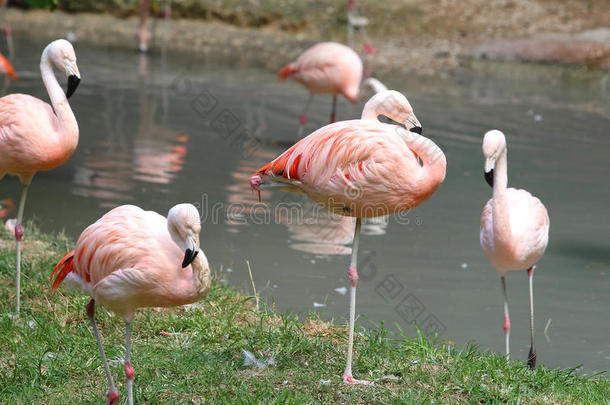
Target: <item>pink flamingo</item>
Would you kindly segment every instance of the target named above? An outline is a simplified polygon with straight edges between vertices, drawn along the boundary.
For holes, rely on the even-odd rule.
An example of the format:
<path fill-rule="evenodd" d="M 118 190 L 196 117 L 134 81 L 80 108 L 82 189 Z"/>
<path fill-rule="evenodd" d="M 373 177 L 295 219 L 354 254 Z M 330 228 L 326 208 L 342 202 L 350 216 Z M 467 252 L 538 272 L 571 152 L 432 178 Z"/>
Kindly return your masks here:
<path fill-rule="evenodd" d="M 119 398 L 108 364 L 95 321 L 95 302 L 104 305 L 120 316 L 126 323 L 125 347 L 126 351 L 124 367 L 127 381 L 129 405 L 133 404 L 133 385 L 134 369 L 131 362 L 130 344 L 130 328 L 136 309 L 143 307 L 172 307 L 196 302 L 206 295 L 211 283 L 211 275 L 207 259 L 199 247 L 200 218 L 197 210 L 192 204 L 179 204 L 171 208 L 166 218 L 152 211 L 145 211 L 133 205 L 124 205 L 113 209 L 83 231 L 78 240 L 74 250 L 64 256 L 54 269 L 51 278 L 56 275 L 51 289 L 56 289 L 64 279 L 86 291 L 92 298 L 85 308 L 92 327 L 104 365 L 109 387 L 107 404 L 114 404 Z"/>
<path fill-rule="evenodd" d="M 306 115 L 315 94 L 332 94 L 333 98 L 330 122 L 335 122 L 337 95 L 341 94 L 352 103 L 358 102 L 363 71 L 362 62 L 357 53 L 347 46 L 333 42 L 324 42 L 315 45 L 307 50 L 294 61 L 281 68 L 278 74 L 279 78 L 286 79 L 290 76 L 310 90 L 310 94 L 300 118 L 299 137 L 301 137 L 303 128 L 306 123 Z"/>
<path fill-rule="evenodd" d="M 78 124 L 67 100 L 75 91 L 80 81 L 80 76 L 73 47 L 68 41 L 60 39 L 50 43 L 42 53 L 40 67 L 43 81 L 49 95 L 52 106 L 30 95 L 13 94 L 0 98 L 0 180 L 8 173 L 18 176 L 22 184 L 22 191 L 15 228 L 17 277 L 16 278 L 16 317 L 20 315 L 20 261 L 21 257 L 20 244 L 23 234 L 21 225 L 28 188 L 35 173 L 39 171 L 48 170 L 58 167 L 70 158 L 77 146 L 79 133 Z M 53 71 L 53 64 L 68 76 L 68 87 L 65 95 L 58 83 Z"/>
<path fill-rule="evenodd" d="M 528 358 L 528 365 L 533 369 L 536 364 L 536 355 L 534 347 L 533 279 L 534 266 L 543 255 L 548 243 L 549 219 L 546 208 L 539 199 L 522 189 L 507 188 L 507 149 L 505 135 L 500 130 L 491 130 L 485 134 L 482 147 L 485 158 L 485 178 L 489 185 L 493 187 L 493 195 L 483 208 L 480 225 L 480 239 L 481 245 L 489 261 L 495 266 L 501 277 L 504 300 L 504 310 L 505 314 L 504 325 L 506 357 L 510 357 L 509 342 L 510 322 L 504 272 L 511 270 L 527 269 L 529 284 L 531 346 Z"/>
<path fill-rule="evenodd" d="M 356 265 L 362 218 L 382 216 L 407 210 L 420 204 L 432 195 L 444 179 L 446 170 L 446 159 L 440 148 L 430 140 L 420 135 L 422 129 L 408 101 L 401 93 L 389 90 L 376 94 L 365 105 L 361 119 L 338 122 L 319 129 L 297 143 L 277 158 L 257 171 L 250 179 L 250 186 L 257 191 L 266 186 L 276 186 L 287 191 L 305 193 L 314 201 L 331 211 L 342 215 L 356 217 L 356 222 L 349 271 L 350 287 L 350 305 L 347 361 L 343 379 L 345 383 L 370 383 L 363 380 L 354 380 L 351 369 L 352 363 L 356 288 L 358 280 Z M 406 127 L 383 123 L 378 120 L 378 115 L 383 115 Z"/>

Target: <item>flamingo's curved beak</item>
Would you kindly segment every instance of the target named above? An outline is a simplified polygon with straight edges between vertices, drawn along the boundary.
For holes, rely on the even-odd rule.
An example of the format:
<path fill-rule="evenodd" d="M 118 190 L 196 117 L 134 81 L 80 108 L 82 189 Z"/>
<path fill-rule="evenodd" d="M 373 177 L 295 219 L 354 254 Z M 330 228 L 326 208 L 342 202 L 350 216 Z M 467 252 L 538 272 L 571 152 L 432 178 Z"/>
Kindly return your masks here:
<path fill-rule="evenodd" d="M 68 76 L 68 83 L 66 93 L 66 97 L 69 98 L 73 95 L 81 80 L 79 71 L 75 61 L 66 61 L 65 71 Z"/>
<path fill-rule="evenodd" d="M 494 181 L 494 177 L 495 159 L 491 157 L 490 157 L 486 159 L 484 172 L 484 176 L 487 183 L 492 187 L 493 187 Z"/>
<path fill-rule="evenodd" d="M 80 78 L 75 75 L 70 75 L 68 78 L 68 86 L 66 92 L 66 97 L 69 98 L 72 96 L 78 86 L 80 82 Z"/>
<path fill-rule="evenodd" d="M 422 127 L 416 116 L 412 113 L 405 118 L 404 126 L 410 131 L 421 135 L 422 133 Z"/>
<path fill-rule="evenodd" d="M 185 255 L 182 264 L 182 268 L 184 268 L 191 264 L 199 252 L 199 250 L 195 241 L 191 236 L 187 237 L 187 247 L 185 251 Z"/>

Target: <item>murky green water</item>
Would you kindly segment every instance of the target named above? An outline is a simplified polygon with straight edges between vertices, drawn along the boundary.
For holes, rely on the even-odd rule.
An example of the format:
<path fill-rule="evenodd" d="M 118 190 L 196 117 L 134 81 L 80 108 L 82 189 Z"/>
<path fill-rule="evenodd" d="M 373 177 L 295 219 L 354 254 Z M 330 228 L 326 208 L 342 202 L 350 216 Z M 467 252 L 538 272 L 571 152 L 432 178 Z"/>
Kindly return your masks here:
<path fill-rule="evenodd" d="M 549 366 L 571 367 L 582 364 L 584 373 L 610 369 L 610 248 L 608 207 L 610 199 L 610 80 L 597 72 L 584 78 L 571 71 L 552 68 L 482 65 L 449 78 L 381 77 L 384 82 L 407 95 L 424 127 L 424 135 L 431 137 L 443 148 L 448 160 L 447 179 L 430 201 L 403 216 L 367 223 L 361 243 L 358 323 L 363 326 L 382 323 L 394 330 L 396 324 L 414 336 L 413 319 L 423 328 L 437 327 L 441 338 L 461 345 L 472 339 L 494 352 L 503 350 L 502 301 L 499 276 L 484 257 L 478 241 L 480 211 L 492 192 L 483 180 L 482 135 L 490 128 L 500 128 L 507 134 L 509 151 L 509 182 L 513 187 L 525 188 L 545 202 L 551 218 L 550 244 L 534 275 L 538 359 Z M 177 55 L 144 57 L 129 51 L 104 49 L 75 44 L 83 82 L 71 102 L 81 129 L 79 147 L 70 162 L 55 170 L 35 175 L 25 213 L 47 231 L 65 230 L 74 237 L 111 207 L 128 203 L 164 213 L 176 202 L 193 202 L 202 207 L 204 221 L 201 243 L 213 267 L 229 282 L 247 290 L 251 288 L 245 260 L 251 263 L 257 288 L 281 310 L 294 312 L 321 311 L 328 318 L 345 320 L 349 297 L 340 293 L 347 283 L 349 244 L 353 227 L 352 220 L 331 218 L 305 200 L 278 192 L 263 192 L 264 207 L 248 189 L 248 178 L 257 167 L 276 156 L 295 140 L 298 117 L 308 95 L 296 82 L 277 82 L 274 73 L 255 68 L 238 59 L 218 63 Z M 525 359 L 529 346 L 527 279 L 525 271 L 507 277 L 512 326 L 511 343 L 514 358 Z M 38 71 L 39 55 L 45 44 L 19 41 L 15 65 L 21 79 L 9 89 L 47 99 Z M 331 101 L 321 96 L 311 110 L 309 130 L 325 124 Z M 15 177 L 1 182 L 0 198 L 18 198 L 19 185 Z M 339 119 L 358 117 L 362 106 L 339 102 Z"/>

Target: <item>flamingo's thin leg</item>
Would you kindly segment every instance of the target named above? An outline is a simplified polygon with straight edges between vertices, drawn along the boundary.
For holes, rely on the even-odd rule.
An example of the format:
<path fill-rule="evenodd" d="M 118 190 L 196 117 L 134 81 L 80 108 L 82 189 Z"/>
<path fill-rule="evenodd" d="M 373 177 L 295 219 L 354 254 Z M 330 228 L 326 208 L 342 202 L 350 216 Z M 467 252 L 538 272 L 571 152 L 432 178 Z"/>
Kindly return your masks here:
<path fill-rule="evenodd" d="M 314 96 L 313 93 L 310 93 L 303 111 L 300 117 L 300 122 L 298 130 L 298 139 L 301 139 L 303 135 L 304 128 L 306 124 L 306 117 L 310 106 Z"/>
<path fill-rule="evenodd" d="M 336 114 L 337 96 L 337 94 L 334 94 L 333 97 L 331 114 L 330 119 L 330 123 L 334 123 L 335 122 Z"/>
<path fill-rule="evenodd" d="M 529 293 L 530 315 L 530 324 L 531 340 L 531 344 L 530 351 L 528 357 L 528 366 L 533 370 L 536 366 L 536 352 L 534 346 L 534 315 L 533 292 L 533 275 L 535 267 L 534 265 L 527 270 L 529 282 Z"/>
<path fill-rule="evenodd" d="M 126 326 L 125 349 L 126 347 L 125 363 L 124 365 L 127 382 L 128 396 L 128 404 L 133 405 L 133 380 L 135 371 L 132 365 L 131 360 L 130 326 L 130 322 L 126 322 Z"/>
<path fill-rule="evenodd" d="M 349 319 L 348 342 L 348 348 L 346 366 L 343 376 L 344 383 L 355 384 L 371 384 L 371 382 L 364 380 L 355 380 L 352 375 L 353 343 L 354 333 L 355 315 L 356 295 L 356 289 L 358 281 L 357 264 L 357 257 L 361 227 L 362 218 L 357 218 L 355 230 L 349 270 L 350 288 L 350 308 Z"/>
<path fill-rule="evenodd" d="M 106 405 L 113 405 L 118 401 L 119 395 L 114 383 L 109 367 L 98 329 L 95 322 L 95 302 L 92 298 L 86 307 L 87 315 L 90 321 L 98 346 L 102 359 L 107 378 L 109 388 L 107 396 L 107 400 Z"/>
<path fill-rule="evenodd" d="M 25 184 L 25 182 L 22 186 L 22 192 L 19 205 L 18 211 L 17 222 L 15 226 L 16 254 L 16 318 L 20 318 L 20 297 L 21 259 L 21 242 L 23 234 L 22 223 L 24 208 L 26 200 L 29 183 Z"/>
<path fill-rule="evenodd" d="M 505 351 L 507 360 L 511 359 L 510 358 L 509 338 L 510 336 L 510 320 L 508 306 L 508 302 L 506 290 L 506 283 L 504 274 L 501 277 L 503 291 L 504 301 L 504 311 L 505 315 L 503 327 L 505 335 Z"/>

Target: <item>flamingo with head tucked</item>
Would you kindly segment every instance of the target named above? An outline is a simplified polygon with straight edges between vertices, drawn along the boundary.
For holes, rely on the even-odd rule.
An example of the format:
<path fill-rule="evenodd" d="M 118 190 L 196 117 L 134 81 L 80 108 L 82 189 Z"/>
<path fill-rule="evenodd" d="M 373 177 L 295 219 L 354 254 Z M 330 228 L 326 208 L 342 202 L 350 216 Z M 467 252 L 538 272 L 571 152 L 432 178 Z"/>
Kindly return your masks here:
<path fill-rule="evenodd" d="M 505 320 L 504 318 L 505 347 L 507 358 L 510 354 L 509 345 L 510 323 L 506 290 L 505 272 L 511 270 L 520 270 L 527 269 L 529 285 L 531 347 L 528 357 L 528 365 L 533 369 L 536 364 L 536 353 L 534 347 L 533 280 L 534 266 L 543 255 L 548 243 L 549 219 L 546 208 L 539 199 L 522 189 L 507 188 L 507 149 L 505 136 L 501 131 L 492 130 L 485 133 L 482 150 L 485 157 L 485 178 L 489 185 L 493 187 L 493 196 L 485 205 L 481 216 L 480 235 L 481 245 L 490 262 L 495 266 L 501 277 L 504 300 Z"/>
<path fill-rule="evenodd" d="M 368 381 L 353 379 L 352 372 L 353 338 L 355 311 L 355 301 L 358 276 L 356 265 L 362 218 L 376 217 L 401 212 L 419 205 L 433 194 L 444 179 L 446 170 L 446 159 L 441 149 L 429 139 L 421 136 L 422 129 L 408 101 L 401 93 L 391 90 L 381 92 L 372 97 L 365 105 L 361 119 L 334 123 L 317 130 L 297 143 L 273 161 L 259 169 L 250 179 L 250 185 L 254 190 L 274 186 L 287 191 L 304 193 L 317 203 L 331 211 L 342 215 L 356 217 L 356 221 L 350 265 L 348 273 L 351 286 L 347 361 L 343 379 L 345 383 L 368 383 Z M 383 123 L 378 120 L 378 115 L 384 115 L 405 127 Z"/>
<path fill-rule="evenodd" d="M 80 75 L 76 62 L 76 56 L 72 45 L 66 40 L 60 39 L 50 43 L 42 53 L 40 67 L 42 78 L 52 104 L 52 106 L 39 99 L 26 94 L 13 94 L 0 98 L 0 180 L 7 174 L 17 175 L 23 185 L 15 230 L 17 256 L 16 261 L 16 317 L 20 315 L 20 263 L 21 255 L 20 244 L 23 233 L 21 224 L 28 189 L 35 172 L 56 168 L 70 158 L 77 146 L 79 134 L 78 124 L 67 100 L 75 91 L 80 81 Z M 53 72 L 53 65 L 64 72 L 68 79 L 68 86 L 65 95 Z"/>
<path fill-rule="evenodd" d="M 75 249 L 62 258 L 53 271 L 51 278 L 56 277 L 51 288 L 56 289 L 64 279 L 79 286 L 92 297 L 86 309 L 100 352 L 106 373 L 109 387 L 107 404 L 113 404 L 119 399 L 94 319 L 96 302 L 105 306 L 120 316 L 126 322 L 126 353 L 124 366 L 127 382 L 129 405 L 133 404 L 133 385 L 134 369 L 131 362 L 130 328 L 136 309 L 143 307 L 169 307 L 183 305 L 198 301 L 206 295 L 211 283 L 211 275 L 207 259 L 199 247 L 200 219 L 197 209 L 192 204 L 179 204 L 171 208 L 166 218 L 152 211 L 145 211 L 133 205 L 124 205 L 113 209 L 83 231 L 78 240 Z"/>

